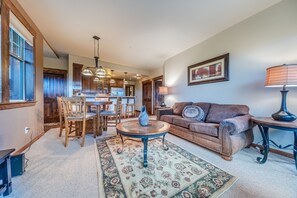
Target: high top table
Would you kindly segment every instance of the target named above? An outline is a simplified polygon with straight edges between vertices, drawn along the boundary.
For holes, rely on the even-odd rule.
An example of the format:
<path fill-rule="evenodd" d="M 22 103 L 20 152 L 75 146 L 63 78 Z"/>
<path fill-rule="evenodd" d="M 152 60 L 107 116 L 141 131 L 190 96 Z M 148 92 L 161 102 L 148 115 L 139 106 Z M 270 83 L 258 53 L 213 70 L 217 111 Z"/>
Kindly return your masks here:
<path fill-rule="evenodd" d="M 147 167 L 148 163 L 147 158 L 147 151 L 148 139 L 151 138 L 163 137 L 163 146 L 164 150 L 168 150 L 168 149 L 167 145 L 166 147 L 164 141 L 165 140 L 165 136 L 169 130 L 170 126 L 168 123 L 161 121 L 150 120 L 148 126 L 141 126 L 138 121 L 139 120 L 131 120 L 133 121 L 129 121 L 120 123 L 116 126 L 117 132 L 118 133 L 120 134 L 122 142 L 122 150 L 118 150 L 119 155 L 123 150 L 124 143 L 123 136 L 125 136 L 133 138 L 138 138 L 142 140 L 144 147 L 143 151 L 144 153 L 144 158 L 143 167 Z"/>
<path fill-rule="evenodd" d="M 102 110 L 106 110 L 106 106 L 112 104 L 112 101 L 100 101 L 92 100 L 88 100 L 87 99 L 86 104 L 88 107 L 95 106 L 96 106 L 97 123 L 96 124 L 96 135 L 98 136 L 102 135 L 102 131 L 100 129 L 100 111 Z"/>

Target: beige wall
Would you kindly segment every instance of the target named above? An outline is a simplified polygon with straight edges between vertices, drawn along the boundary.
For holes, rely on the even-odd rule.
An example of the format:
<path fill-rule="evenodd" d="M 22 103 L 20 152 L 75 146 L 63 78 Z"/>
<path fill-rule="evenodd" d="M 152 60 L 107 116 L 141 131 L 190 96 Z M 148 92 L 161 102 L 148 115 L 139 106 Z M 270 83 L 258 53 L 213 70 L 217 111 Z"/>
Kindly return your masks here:
<path fill-rule="evenodd" d="M 32 107 L 27 107 L 8 110 L 0 110 L 0 149 L 11 148 L 19 149 L 30 141 L 31 132 L 33 138 L 43 132 L 43 37 L 34 24 L 29 18 L 28 16 L 21 7 L 16 0 L 10 0 L 16 7 L 19 10 L 23 13 L 23 15 L 32 27 L 37 30 L 36 43 L 35 42 L 36 48 L 35 54 L 36 56 L 36 99 L 37 103 Z M 26 134 L 24 132 L 24 127 L 30 127 L 30 133 Z"/>
<path fill-rule="evenodd" d="M 46 68 L 59 69 L 64 70 L 68 70 L 68 58 L 59 57 L 61 58 L 57 59 L 59 58 L 45 57 L 44 58 L 44 67 Z"/>
<path fill-rule="evenodd" d="M 280 88 L 265 88 L 264 85 L 266 68 L 270 66 L 286 63 L 297 63 L 297 0 L 284 0 L 278 4 L 269 8 L 258 14 L 222 32 L 187 50 L 169 59 L 165 63 L 165 82 L 170 88 L 171 94 L 166 97 L 166 104 L 172 105 L 177 101 L 204 101 L 218 103 L 230 103 L 247 104 L 250 108 L 250 114 L 257 116 L 269 116 L 273 113 L 279 110 L 281 99 Z M 229 73 L 230 77 L 230 81 L 192 86 L 187 86 L 187 66 L 221 55 L 226 53 L 230 53 Z M 293 134 L 288 132 L 273 131 L 270 136 L 280 144 L 291 144 L 293 140 Z M 297 114 L 297 88 L 289 88 L 288 101 L 288 109 L 293 113 Z M 256 127 L 254 133 L 256 136 L 255 143 L 262 139 Z"/>

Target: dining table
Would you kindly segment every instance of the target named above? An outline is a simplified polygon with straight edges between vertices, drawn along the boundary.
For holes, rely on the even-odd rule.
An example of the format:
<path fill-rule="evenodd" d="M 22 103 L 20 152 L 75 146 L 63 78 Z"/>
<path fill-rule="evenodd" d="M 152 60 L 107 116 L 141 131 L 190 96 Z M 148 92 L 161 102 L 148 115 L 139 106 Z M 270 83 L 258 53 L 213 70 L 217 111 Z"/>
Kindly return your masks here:
<path fill-rule="evenodd" d="M 100 130 L 100 111 L 102 110 L 106 110 L 106 108 L 107 106 L 112 104 L 112 101 L 108 101 L 92 100 L 86 100 L 86 105 L 88 106 L 89 110 L 90 110 L 92 106 L 96 106 L 96 112 L 97 118 L 96 127 L 95 131 L 96 129 L 96 136 L 98 136 L 102 135 L 102 130 Z"/>

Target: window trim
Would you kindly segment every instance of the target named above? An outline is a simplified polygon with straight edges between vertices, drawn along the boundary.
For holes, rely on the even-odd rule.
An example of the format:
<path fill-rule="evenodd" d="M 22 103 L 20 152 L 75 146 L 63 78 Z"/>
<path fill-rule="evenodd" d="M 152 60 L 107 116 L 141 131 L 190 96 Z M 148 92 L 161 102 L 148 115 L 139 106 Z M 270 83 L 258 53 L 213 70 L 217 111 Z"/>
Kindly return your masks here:
<path fill-rule="evenodd" d="M 2 69 L 0 75 L 2 75 L 2 101 L 0 101 L 0 110 L 19 108 L 31 106 L 35 106 L 36 102 L 36 45 L 36 36 L 37 34 L 35 29 L 27 22 L 25 18 L 20 11 L 16 8 L 14 4 L 7 0 L 3 0 L 1 8 L 1 55 L 2 59 L 1 61 Z M 9 46 L 10 38 L 9 40 L 10 17 L 10 10 L 17 18 L 32 35 L 33 37 L 33 56 L 34 64 L 33 62 L 34 70 L 34 97 L 32 101 L 28 101 L 16 102 L 10 101 L 9 80 L 9 63 L 10 51 Z"/>
<path fill-rule="evenodd" d="M 26 101 L 22 102 L 14 102 L 4 103 L 0 103 L 0 110 L 3 110 L 12 109 L 25 107 L 36 106 L 34 105 L 38 102 L 36 101 Z"/>

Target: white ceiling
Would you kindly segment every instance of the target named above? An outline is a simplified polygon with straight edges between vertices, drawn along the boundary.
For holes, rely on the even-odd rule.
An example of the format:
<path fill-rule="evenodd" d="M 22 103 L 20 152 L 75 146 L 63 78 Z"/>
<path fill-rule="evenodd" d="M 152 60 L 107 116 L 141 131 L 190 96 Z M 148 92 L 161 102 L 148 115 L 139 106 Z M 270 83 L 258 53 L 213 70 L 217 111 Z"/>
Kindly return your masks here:
<path fill-rule="evenodd" d="M 92 58 L 93 56 L 93 41 L 92 36 L 97 35 L 101 37 L 100 44 L 100 60 L 132 67 L 138 67 L 142 69 L 153 69 L 162 66 L 165 60 L 191 47 L 241 21 L 263 10 L 272 5 L 282 0 L 164 0 L 37 0 L 18 0 L 23 7 L 39 28 L 49 43 L 59 55 L 64 56 L 71 54 Z"/>

